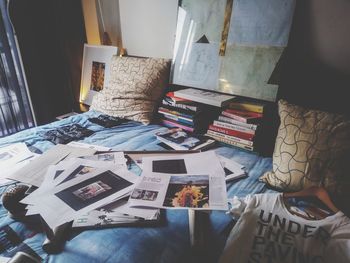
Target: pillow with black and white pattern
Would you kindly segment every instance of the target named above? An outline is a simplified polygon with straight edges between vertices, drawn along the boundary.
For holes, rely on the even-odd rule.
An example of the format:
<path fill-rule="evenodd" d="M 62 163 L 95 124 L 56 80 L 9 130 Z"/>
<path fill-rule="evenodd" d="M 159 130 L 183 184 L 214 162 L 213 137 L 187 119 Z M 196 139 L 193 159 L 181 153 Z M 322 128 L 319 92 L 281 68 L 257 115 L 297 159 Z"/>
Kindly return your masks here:
<path fill-rule="evenodd" d="M 278 102 L 280 120 L 281 121 L 276 139 L 273 157 L 273 170 L 264 174 L 260 179 L 269 185 L 279 190 L 286 191 L 296 191 L 313 186 L 323 186 L 329 193 L 339 195 L 350 195 L 350 175 L 349 171 L 350 151 L 350 120 L 343 115 L 308 109 L 295 105 L 291 104 L 284 100 Z"/>
<path fill-rule="evenodd" d="M 170 70 L 170 59 L 127 57 L 114 56 L 111 61 L 110 80 L 106 88 L 94 96 L 90 109 L 98 111 L 111 116 L 142 122 L 144 124 L 148 124 L 151 122 L 164 90 L 168 83 Z"/>

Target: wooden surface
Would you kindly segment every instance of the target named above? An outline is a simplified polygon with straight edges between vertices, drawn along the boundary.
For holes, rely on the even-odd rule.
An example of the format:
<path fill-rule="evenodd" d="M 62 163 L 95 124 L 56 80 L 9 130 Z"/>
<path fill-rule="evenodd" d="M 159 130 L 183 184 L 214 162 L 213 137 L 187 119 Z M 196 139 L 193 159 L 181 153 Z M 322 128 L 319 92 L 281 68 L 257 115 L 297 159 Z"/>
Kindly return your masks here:
<path fill-rule="evenodd" d="M 224 57 L 226 49 L 227 41 L 230 25 L 231 16 L 233 5 L 233 0 L 227 0 L 225 11 L 224 24 L 221 41 L 219 55 Z"/>

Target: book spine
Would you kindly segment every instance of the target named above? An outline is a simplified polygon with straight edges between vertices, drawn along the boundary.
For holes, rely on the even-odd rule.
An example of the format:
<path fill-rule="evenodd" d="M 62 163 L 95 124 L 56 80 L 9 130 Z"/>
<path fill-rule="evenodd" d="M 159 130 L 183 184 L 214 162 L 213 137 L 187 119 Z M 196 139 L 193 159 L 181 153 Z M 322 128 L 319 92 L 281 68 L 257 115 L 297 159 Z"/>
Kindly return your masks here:
<path fill-rule="evenodd" d="M 248 111 L 259 113 L 263 113 L 264 107 L 263 105 L 257 105 L 248 103 L 240 102 L 231 102 L 228 107 L 231 109 L 243 110 Z"/>
<path fill-rule="evenodd" d="M 241 122 L 225 116 L 220 115 L 222 116 L 219 116 L 218 120 L 224 122 L 232 124 L 241 126 L 249 129 L 256 130 L 258 126 L 259 125 L 254 124 L 250 124 L 244 123 Z"/>
<path fill-rule="evenodd" d="M 209 134 L 213 134 L 213 135 L 217 136 L 230 140 L 243 144 L 250 146 L 253 146 L 253 141 L 246 140 L 238 137 L 221 133 L 214 130 L 208 129 L 207 133 Z"/>
<path fill-rule="evenodd" d="M 174 92 L 169 92 L 165 95 L 168 97 L 174 102 L 177 103 L 181 102 L 185 103 L 192 102 L 191 100 L 179 97 L 174 94 Z"/>
<path fill-rule="evenodd" d="M 188 111 L 196 112 L 198 111 L 198 107 L 193 105 L 178 103 L 164 99 L 163 98 L 162 103 L 165 106 L 169 106 L 174 108 L 175 109 L 190 110 Z"/>
<path fill-rule="evenodd" d="M 249 118 L 262 118 L 263 116 L 263 114 L 262 113 L 258 113 L 244 110 L 228 109 L 225 110 L 225 111 L 232 114 L 238 115 L 240 116 L 248 119 Z M 244 117 L 245 116 L 247 117 Z"/>
<path fill-rule="evenodd" d="M 254 137 L 254 135 L 247 133 L 242 132 L 230 129 L 220 127 L 213 125 L 209 125 L 209 129 L 214 131 L 222 133 L 228 135 L 240 138 L 246 140 L 252 141 Z"/>
<path fill-rule="evenodd" d="M 234 141 L 212 134 L 207 133 L 206 135 L 218 141 L 234 146 L 250 151 L 254 151 L 254 147 L 252 146 L 247 145 L 239 143 L 239 142 Z"/>
<path fill-rule="evenodd" d="M 229 129 L 239 131 L 250 134 L 255 135 L 255 130 L 238 125 L 224 122 L 222 121 L 214 120 L 213 125 L 215 125 L 215 126 Z"/>
<path fill-rule="evenodd" d="M 159 107 L 158 112 L 161 113 L 166 113 L 175 115 L 180 117 L 187 118 L 189 120 L 193 120 L 194 116 L 193 114 L 187 114 L 174 110 L 168 109 L 163 107 Z"/>
<path fill-rule="evenodd" d="M 193 132 L 194 132 L 194 128 L 183 125 L 174 121 L 166 120 L 162 120 L 162 122 L 165 126 L 170 127 L 177 127 L 181 128 L 186 131 Z"/>
<path fill-rule="evenodd" d="M 185 125 L 194 126 L 193 121 L 190 121 L 186 119 L 176 116 L 175 116 L 171 114 L 166 114 L 162 113 L 165 118 L 166 119 L 167 119 L 178 122 Z"/>

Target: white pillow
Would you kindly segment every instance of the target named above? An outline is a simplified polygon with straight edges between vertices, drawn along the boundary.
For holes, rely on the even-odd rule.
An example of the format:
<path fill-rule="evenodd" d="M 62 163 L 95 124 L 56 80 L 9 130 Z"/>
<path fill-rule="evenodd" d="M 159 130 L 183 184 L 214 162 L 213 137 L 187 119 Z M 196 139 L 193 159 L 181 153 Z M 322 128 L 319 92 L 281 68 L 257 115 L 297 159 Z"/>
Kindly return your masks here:
<path fill-rule="evenodd" d="M 170 68 L 170 60 L 166 59 L 147 58 L 125 57 L 114 56 L 112 59 L 110 73 L 110 80 L 108 86 L 94 96 L 90 109 L 99 111 L 112 116 L 133 120 L 148 124 L 152 121 L 155 111 L 164 89 L 168 83 Z"/>

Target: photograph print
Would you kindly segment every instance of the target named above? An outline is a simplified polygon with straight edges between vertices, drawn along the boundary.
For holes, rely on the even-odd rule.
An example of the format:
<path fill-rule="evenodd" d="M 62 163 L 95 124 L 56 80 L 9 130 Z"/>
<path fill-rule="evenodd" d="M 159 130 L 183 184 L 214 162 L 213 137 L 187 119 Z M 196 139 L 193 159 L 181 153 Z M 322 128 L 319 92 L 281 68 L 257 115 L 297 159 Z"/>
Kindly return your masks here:
<path fill-rule="evenodd" d="M 105 67 L 105 63 L 102 62 L 92 61 L 91 81 L 90 89 L 98 92 L 102 90 L 104 85 Z"/>
<path fill-rule="evenodd" d="M 13 156 L 14 155 L 12 155 L 8 152 L 4 152 L 0 154 L 0 161 L 3 161 L 11 159 Z"/>
<path fill-rule="evenodd" d="M 97 202 L 127 187 L 133 184 L 116 174 L 108 170 L 101 173 L 87 180 L 81 182 L 54 194 L 71 208 L 76 211 L 77 211 Z"/>
<path fill-rule="evenodd" d="M 171 176 L 165 199 L 163 205 L 165 207 L 177 207 L 200 208 L 209 208 L 209 175 L 192 175 L 190 176 Z"/>
<path fill-rule="evenodd" d="M 96 182 L 94 182 L 89 185 L 83 187 L 73 192 L 74 195 L 83 200 L 87 200 L 91 198 L 95 197 L 104 192 L 111 189 L 112 188 L 108 185 L 100 181 Z"/>
<path fill-rule="evenodd" d="M 158 192 L 156 191 L 146 190 L 138 189 L 134 189 L 134 190 L 131 195 L 131 198 L 134 199 L 150 201 L 152 201 L 156 200 L 157 196 L 158 196 Z"/>
<path fill-rule="evenodd" d="M 84 44 L 82 67 L 81 83 L 80 88 L 80 97 L 79 101 L 87 105 L 91 105 L 93 96 L 99 93 L 98 92 L 102 91 L 105 86 L 109 82 L 110 68 L 112 57 L 117 54 L 118 48 L 114 46 Z"/>

